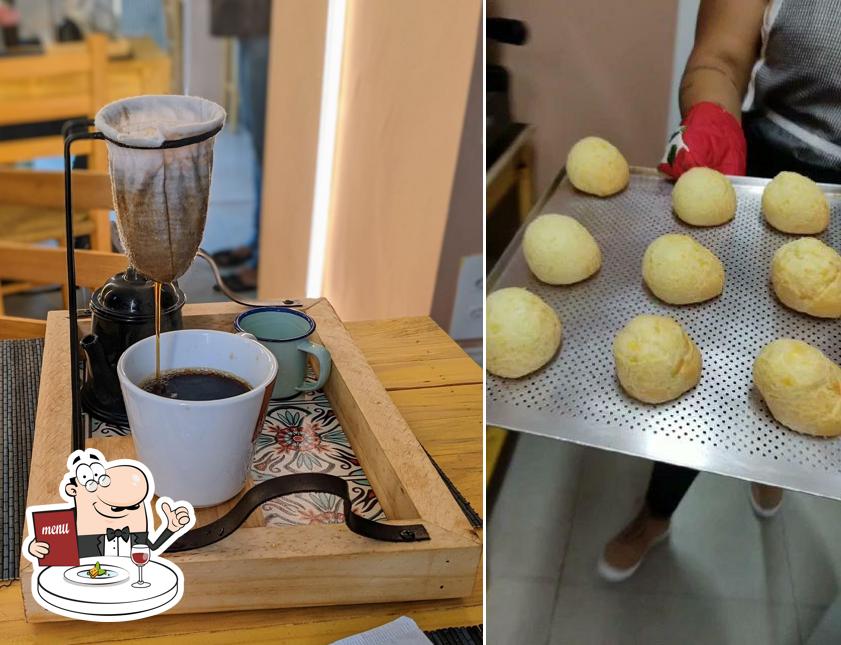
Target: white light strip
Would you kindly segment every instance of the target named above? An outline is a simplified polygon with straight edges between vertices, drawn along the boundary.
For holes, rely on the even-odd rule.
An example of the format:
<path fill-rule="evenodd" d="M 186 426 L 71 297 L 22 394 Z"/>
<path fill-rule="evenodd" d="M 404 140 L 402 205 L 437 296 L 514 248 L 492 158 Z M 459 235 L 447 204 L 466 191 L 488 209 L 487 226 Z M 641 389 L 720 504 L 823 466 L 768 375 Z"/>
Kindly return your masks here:
<path fill-rule="evenodd" d="M 181 21 L 182 25 L 182 88 L 180 88 L 184 95 L 190 95 L 191 71 L 191 62 L 192 30 L 191 26 L 192 22 L 192 10 L 190 0 L 183 0 L 181 9 L 183 18 Z"/>
<path fill-rule="evenodd" d="M 312 211 L 306 291 L 306 297 L 318 297 L 322 293 L 324 274 L 324 267 L 336 140 L 341 74 L 344 47 L 345 21 L 347 0 L 329 0 L 326 31 L 317 155 Z"/>

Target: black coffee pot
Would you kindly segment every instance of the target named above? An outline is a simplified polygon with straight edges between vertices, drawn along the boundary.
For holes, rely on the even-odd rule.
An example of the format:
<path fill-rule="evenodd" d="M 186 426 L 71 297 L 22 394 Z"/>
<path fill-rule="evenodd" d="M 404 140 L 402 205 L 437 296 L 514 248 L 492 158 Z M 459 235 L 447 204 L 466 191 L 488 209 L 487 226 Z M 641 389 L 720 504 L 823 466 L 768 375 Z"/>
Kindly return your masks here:
<path fill-rule="evenodd" d="M 116 275 L 94 292 L 90 304 L 92 319 L 91 333 L 83 338 L 80 343 L 87 356 L 88 376 L 82 390 L 81 402 L 84 410 L 98 419 L 112 424 L 127 425 L 128 421 L 116 370 L 118 359 L 129 346 L 155 333 L 155 316 L 154 283 L 130 266 L 125 272 Z M 161 332 L 181 329 L 183 325 L 181 311 L 186 297 L 176 283 L 163 284 L 161 291 Z"/>

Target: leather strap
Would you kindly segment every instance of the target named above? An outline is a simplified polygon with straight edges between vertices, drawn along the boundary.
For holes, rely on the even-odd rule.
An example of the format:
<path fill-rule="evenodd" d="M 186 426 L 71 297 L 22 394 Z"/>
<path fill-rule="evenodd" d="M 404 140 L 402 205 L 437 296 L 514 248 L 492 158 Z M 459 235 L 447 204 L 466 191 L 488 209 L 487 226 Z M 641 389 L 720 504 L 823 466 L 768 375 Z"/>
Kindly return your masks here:
<path fill-rule="evenodd" d="M 239 527 L 258 506 L 274 498 L 297 493 L 322 492 L 340 497 L 343 501 L 343 512 L 346 526 L 353 532 L 375 540 L 395 542 L 413 542 L 431 539 L 423 525 L 394 525 L 371 521 L 353 512 L 347 482 L 342 478 L 332 475 L 313 473 L 280 476 L 260 483 L 248 490 L 230 511 L 222 517 L 207 525 L 193 529 L 179 538 L 165 550 L 169 553 L 187 551 L 207 546 L 219 541 L 235 532 Z"/>

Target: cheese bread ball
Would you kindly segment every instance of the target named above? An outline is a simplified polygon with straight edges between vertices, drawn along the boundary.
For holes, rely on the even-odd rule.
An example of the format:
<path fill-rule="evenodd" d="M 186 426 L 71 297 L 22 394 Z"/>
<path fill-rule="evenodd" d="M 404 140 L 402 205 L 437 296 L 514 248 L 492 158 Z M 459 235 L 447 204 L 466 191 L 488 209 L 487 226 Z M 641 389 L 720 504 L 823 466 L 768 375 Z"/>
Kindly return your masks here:
<path fill-rule="evenodd" d="M 829 223 L 830 211 L 826 197 L 814 181 L 797 173 L 785 171 L 778 174 L 765 188 L 762 195 L 762 209 L 767 222 L 781 232 L 799 234 L 816 234 L 826 229 Z"/>
<path fill-rule="evenodd" d="M 786 427 L 805 434 L 821 436 L 836 436 L 841 434 L 841 368 L 828 358 L 818 349 L 802 341 L 783 338 L 773 341 L 760 352 L 753 365 L 753 376 L 754 382 L 773 416 Z"/>
<path fill-rule="evenodd" d="M 602 257 L 598 244 L 586 228 L 574 219 L 568 216 L 555 214 L 546 214 L 538 217 L 528 225 L 524 234 L 522 247 L 528 266 L 538 279 L 546 283 L 556 285 L 572 284 L 588 278 L 600 268 Z"/>
<path fill-rule="evenodd" d="M 655 296 L 667 303 L 679 305 L 701 302 L 716 297 L 722 292 L 724 283 L 724 267 L 715 254 L 689 236 L 678 234 L 666 234 L 654 240 L 645 251 L 642 269 L 644 281 Z"/>
<path fill-rule="evenodd" d="M 562 330 L 561 322 L 555 311 L 535 295 L 525 289 L 513 287 L 501 289 L 489 295 L 486 300 L 486 361 L 488 371 L 498 376 L 509 378 L 518 378 L 538 369 L 550 360 L 560 345 Z"/>
<path fill-rule="evenodd" d="M 619 150 L 609 142 L 599 137 L 590 136 L 579 140 L 569 151 L 566 164 L 566 170 L 570 180 L 574 187 L 583 192 L 602 197 L 612 195 L 621 191 L 629 184 L 629 168 L 627 162 Z"/>
<path fill-rule="evenodd" d="M 695 167 L 684 173 L 677 181 L 672 192 L 672 204 L 675 214 L 683 221 L 694 226 L 716 226 L 729 221 L 734 217 L 737 203 L 735 190 L 727 177 L 718 171 L 704 167 Z"/>
<path fill-rule="evenodd" d="M 630 396 L 646 403 L 660 403 L 674 399 L 695 386 L 700 379 L 701 367 L 701 355 L 696 345 L 677 322 L 668 317 L 655 315 L 641 315 L 632 319 L 614 338 L 613 349 L 617 376 L 622 386 Z"/>
<path fill-rule="evenodd" d="M 792 309 L 817 317 L 830 318 L 841 318 L 841 256 L 833 249 L 816 238 L 806 237 L 785 244 L 774 253 L 771 275 L 774 291 L 781 302 Z"/>

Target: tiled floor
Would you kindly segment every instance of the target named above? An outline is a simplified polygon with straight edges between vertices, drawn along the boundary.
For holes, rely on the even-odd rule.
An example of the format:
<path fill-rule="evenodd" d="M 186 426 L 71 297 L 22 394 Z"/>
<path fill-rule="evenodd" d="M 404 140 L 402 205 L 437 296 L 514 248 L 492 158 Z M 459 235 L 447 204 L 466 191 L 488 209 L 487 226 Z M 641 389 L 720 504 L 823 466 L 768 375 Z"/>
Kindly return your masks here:
<path fill-rule="evenodd" d="M 570 445 L 554 440 L 521 435 L 488 525 L 488 643 L 523 644 L 563 643 L 591 645 L 698 643 L 753 645 L 841 643 L 841 503 L 788 492 L 779 515 L 771 520 L 758 520 L 750 510 L 745 482 L 706 474 L 698 477 L 674 517 L 670 541 L 654 550 L 637 573 L 624 583 L 608 584 L 596 575 L 595 564 L 603 544 L 634 514 L 644 494 L 651 463 L 622 455 Z"/>
<path fill-rule="evenodd" d="M 213 173 L 207 220 L 202 246 L 210 252 L 248 243 L 253 235 L 254 225 L 255 183 L 254 176 L 255 164 L 253 150 L 248 133 L 242 129 L 235 131 L 229 128 L 216 138 Z M 200 259 L 196 259 L 188 272 L 179 282 L 187 297 L 187 302 L 209 302 L 226 300 L 225 296 L 213 290 L 213 277 L 206 263 Z M 60 293 L 55 291 L 44 293 L 9 296 L 5 298 L 7 314 L 44 318 L 49 310 L 62 308 Z M 61 159 L 43 159 L 34 164 L 37 169 L 62 169 Z M 246 297 L 254 297 L 254 293 L 242 293 Z"/>

